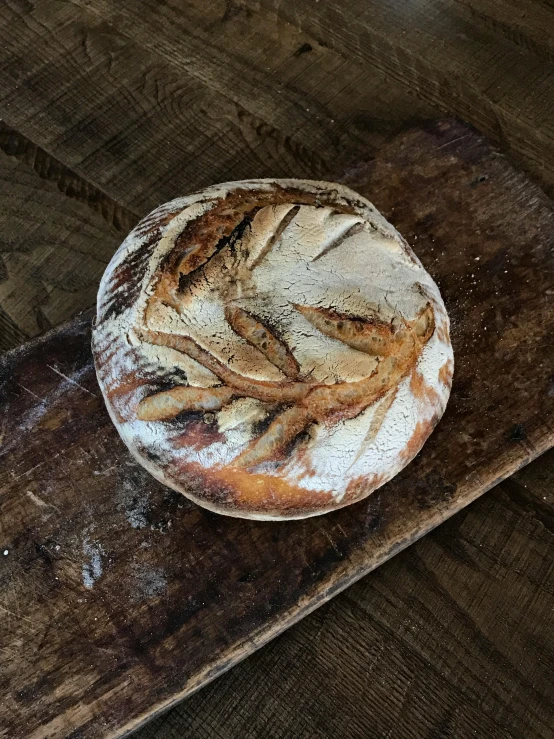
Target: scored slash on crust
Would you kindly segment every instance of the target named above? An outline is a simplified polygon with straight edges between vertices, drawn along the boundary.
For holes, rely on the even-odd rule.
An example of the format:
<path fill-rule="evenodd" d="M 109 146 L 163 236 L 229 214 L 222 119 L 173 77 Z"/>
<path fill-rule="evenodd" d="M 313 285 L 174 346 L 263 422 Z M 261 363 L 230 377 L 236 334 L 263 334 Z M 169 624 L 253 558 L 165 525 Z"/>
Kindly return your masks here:
<path fill-rule="evenodd" d="M 421 351 L 434 332 L 435 320 L 432 305 L 429 301 L 412 322 L 397 314 L 389 323 L 380 319 L 351 316 L 333 309 L 292 304 L 293 308 L 317 331 L 356 350 L 378 358 L 377 366 L 369 376 L 361 380 L 327 385 L 301 377 L 299 364 L 290 349 L 261 318 L 235 304 L 230 294 L 225 309 L 225 318 L 234 332 L 265 356 L 284 376 L 283 381 L 263 381 L 246 377 L 234 371 L 188 336 L 136 328 L 137 337 L 144 342 L 173 349 L 194 359 L 218 377 L 222 384 L 214 387 L 177 386 L 146 397 L 138 404 L 137 417 L 145 421 L 167 421 L 184 412 L 204 412 L 217 411 L 236 398 L 246 397 L 287 406 L 263 433 L 232 461 L 232 466 L 248 468 L 283 455 L 289 445 L 312 424 L 335 418 L 353 418 L 395 388 L 415 367 Z M 254 216 L 265 211 L 256 207 L 243 214 L 243 219 L 214 245 L 202 244 L 188 251 L 159 281 L 156 300 L 180 312 L 183 290 L 192 275 L 206 265 L 214 255 L 227 247 L 234 254 Z M 300 206 L 278 206 L 284 212 L 277 227 L 258 252 L 251 254 L 245 248 L 246 268 L 250 270 L 265 257 L 297 215 Z M 365 228 L 365 223 L 355 223 L 325 248 L 313 261 L 319 258 Z M 240 259 L 236 259 L 233 268 L 239 269 Z"/>
<path fill-rule="evenodd" d="M 180 386 L 148 396 L 139 403 L 137 414 L 140 419 L 146 421 L 168 420 L 185 411 L 217 411 L 236 397 L 249 397 L 268 402 L 288 403 L 288 408 L 275 418 L 266 431 L 233 460 L 233 466 L 250 467 L 280 455 L 292 441 L 312 423 L 324 421 L 337 414 L 344 418 L 352 418 L 393 389 L 415 366 L 422 349 L 434 332 L 434 317 L 432 305 L 428 303 L 413 322 L 401 320 L 403 326 L 395 331 L 391 322 L 390 336 L 383 338 L 383 327 L 371 322 L 359 329 L 360 319 L 355 320 L 359 333 L 365 333 L 369 353 L 376 354 L 375 346 L 382 346 L 383 353 L 377 367 L 369 377 L 353 382 L 342 382 L 331 385 L 292 379 L 281 382 L 262 381 L 244 377 L 231 370 L 188 337 L 147 330 L 139 331 L 139 338 L 154 345 L 169 347 L 188 355 L 213 372 L 225 384 L 210 388 Z M 278 366 L 282 356 L 264 351 L 267 358 Z M 280 340 L 270 334 L 267 328 L 268 343 L 275 347 L 281 346 Z M 370 340 L 373 331 L 375 340 Z"/>
<path fill-rule="evenodd" d="M 294 356 L 286 344 L 277 338 L 261 320 L 249 312 L 237 306 L 225 306 L 225 316 L 233 331 L 243 338 L 260 351 L 268 360 L 282 371 L 285 376 L 292 379 L 297 378 L 300 368 Z"/>

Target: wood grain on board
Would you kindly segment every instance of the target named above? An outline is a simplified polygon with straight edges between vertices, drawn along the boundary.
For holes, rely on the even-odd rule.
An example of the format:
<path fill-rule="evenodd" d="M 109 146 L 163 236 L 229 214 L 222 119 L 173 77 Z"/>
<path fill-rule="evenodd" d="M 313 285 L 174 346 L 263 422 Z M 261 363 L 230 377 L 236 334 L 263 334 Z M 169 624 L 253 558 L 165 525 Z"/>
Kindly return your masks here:
<path fill-rule="evenodd" d="M 99 280 L 113 253 L 123 238 L 122 226 L 130 228 L 133 222 L 121 215 L 121 209 L 113 207 L 50 156 L 0 123 L 0 149 L 9 155 L 0 154 L 0 350 L 5 350 L 72 317 L 83 308 L 94 304 Z"/>
<path fill-rule="evenodd" d="M 387 142 L 372 162 L 349 168 L 342 178 L 373 200 L 404 234 L 441 287 L 452 321 L 456 368 L 452 398 L 444 418 L 422 452 L 402 474 L 364 502 L 324 517 L 274 525 L 230 519 L 206 512 L 155 482 L 129 457 L 110 422 L 99 395 L 89 350 L 90 322 L 85 316 L 7 355 L 3 360 L 2 385 L 1 545 L 8 553 L 1 562 L 3 672 L 0 681 L 3 698 L 0 713 L 8 737 L 118 736 L 216 676 L 313 609 L 431 529 L 552 445 L 554 408 L 550 340 L 554 287 L 553 243 L 554 205 L 472 130 L 457 122 L 443 121 L 420 126 Z"/>
<path fill-rule="evenodd" d="M 0 103 L 5 121 L 122 203 L 143 213 L 178 192 L 233 178 L 248 176 L 322 176 L 337 162 L 355 161 L 386 135 L 411 120 L 443 112 L 464 118 L 504 146 L 521 164 L 539 176 L 551 193 L 554 186 L 554 139 L 553 116 L 554 46 L 549 31 L 554 21 L 554 11 L 548 3 L 526 0 L 525 9 L 515 0 L 424 0 L 414 3 L 327 0 L 316 4 L 310 0 L 101 0 L 45 0 L 32 4 L 25 0 L 7 0 L 0 18 L 0 38 L 4 60 L 0 82 Z"/>
<path fill-rule="evenodd" d="M 547 452 L 543 457 L 524 468 L 412 546 L 390 560 L 213 683 L 133 735 L 137 739 L 193 737 L 199 739 L 282 737 L 361 739 L 416 739 L 470 739 L 551 739 L 554 716 L 551 675 L 554 664 L 554 637 L 552 605 L 554 578 L 554 452 Z"/>

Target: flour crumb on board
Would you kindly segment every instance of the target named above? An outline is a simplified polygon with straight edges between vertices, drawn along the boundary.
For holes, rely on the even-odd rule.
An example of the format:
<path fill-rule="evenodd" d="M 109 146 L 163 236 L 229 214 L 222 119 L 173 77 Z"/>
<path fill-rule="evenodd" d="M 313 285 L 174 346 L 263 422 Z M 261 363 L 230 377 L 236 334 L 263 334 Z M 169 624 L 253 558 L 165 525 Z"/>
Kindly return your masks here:
<path fill-rule="evenodd" d="M 159 567 L 152 567 L 142 563 L 134 563 L 132 566 L 134 576 L 133 589 L 131 593 L 132 600 L 139 601 L 152 598 L 160 595 L 167 589 L 167 580 L 166 575 L 163 569 Z"/>
<path fill-rule="evenodd" d="M 62 381 L 55 385 L 51 391 L 43 398 L 38 396 L 26 387 L 19 384 L 19 387 L 35 398 L 37 402 L 23 415 L 21 420 L 17 427 L 18 433 L 25 433 L 30 431 L 40 422 L 42 418 L 54 408 L 57 403 L 61 401 L 65 402 L 67 393 L 72 391 L 75 386 L 88 393 L 93 394 L 78 384 L 94 371 L 93 362 L 74 372 L 69 377 L 54 369 L 55 373 L 62 377 Z M 5 448 L 11 448 L 17 441 L 17 434 L 9 445 L 8 443 Z"/>
<path fill-rule="evenodd" d="M 97 542 L 90 542 L 87 537 L 83 542 L 83 553 L 86 559 L 82 567 L 82 578 L 84 586 L 88 589 L 92 589 L 95 583 L 102 574 L 102 554 L 104 553 L 101 545 Z"/>
<path fill-rule="evenodd" d="M 122 480 L 117 491 L 118 508 L 123 511 L 128 522 L 134 529 L 141 529 L 147 527 L 149 522 L 149 514 L 150 510 L 149 493 L 141 489 L 141 485 L 137 485 L 130 479 Z"/>

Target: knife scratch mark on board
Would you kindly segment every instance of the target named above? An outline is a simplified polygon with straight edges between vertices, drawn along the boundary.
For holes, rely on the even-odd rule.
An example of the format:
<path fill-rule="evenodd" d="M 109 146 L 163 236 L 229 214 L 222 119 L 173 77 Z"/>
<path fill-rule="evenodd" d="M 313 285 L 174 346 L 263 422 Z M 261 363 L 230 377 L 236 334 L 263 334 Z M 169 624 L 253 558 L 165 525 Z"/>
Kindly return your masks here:
<path fill-rule="evenodd" d="M 60 509 L 52 503 L 45 502 L 31 491 L 27 491 L 26 494 L 33 503 L 38 507 L 44 509 L 53 508 L 59 513 L 61 513 Z"/>
<path fill-rule="evenodd" d="M 63 378 L 71 384 L 77 387 L 96 398 L 98 396 L 94 393 L 81 385 L 76 381 L 70 377 L 66 375 L 56 368 L 48 364 L 46 366 L 54 372 Z M 79 375 L 82 373 L 78 373 Z"/>

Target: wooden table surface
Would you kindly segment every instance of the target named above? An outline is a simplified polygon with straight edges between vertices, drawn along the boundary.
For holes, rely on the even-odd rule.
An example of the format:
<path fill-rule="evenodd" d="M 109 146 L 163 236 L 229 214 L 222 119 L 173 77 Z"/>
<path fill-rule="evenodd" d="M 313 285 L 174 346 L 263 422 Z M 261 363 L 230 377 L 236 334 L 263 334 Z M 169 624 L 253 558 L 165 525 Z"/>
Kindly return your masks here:
<path fill-rule="evenodd" d="M 340 166 L 369 159 L 385 138 L 408 123 L 446 113 L 458 115 L 488 135 L 550 195 L 554 195 L 554 5 L 538 0 L 422 0 L 415 2 L 329 0 L 4 0 L 0 14 L 0 348 L 7 349 L 92 305 L 103 268 L 130 225 L 159 202 L 214 182 L 245 177 L 282 176 L 321 177 Z M 305 737 L 429 738 L 502 737 L 554 737 L 554 455 L 551 451 L 205 689 L 136 734 L 141 739 L 237 739 Z"/>

